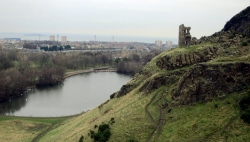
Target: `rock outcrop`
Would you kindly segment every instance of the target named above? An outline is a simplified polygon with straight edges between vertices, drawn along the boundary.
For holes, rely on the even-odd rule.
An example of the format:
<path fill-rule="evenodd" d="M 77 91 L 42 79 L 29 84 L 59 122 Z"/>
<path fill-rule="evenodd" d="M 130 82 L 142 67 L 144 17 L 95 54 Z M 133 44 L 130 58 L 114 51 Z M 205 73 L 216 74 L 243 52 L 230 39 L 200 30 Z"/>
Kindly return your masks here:
<path fill-rule="evenodd" d="M 185 105 L 190 104 L 197 102 L 206 102 L 210 101 L 214 98 L 223 98 L 227 94 L 240 91 L 247 88 L 250 83 L 250 64 L 242 62 L 243 63 L 238 63 L 216 64 L 199 64 L 195 65 L 188 70 L 180 79 L 178 83 L 176 88 L 172 91 L 173 95 L 172 96 L 173 100 L 177 100 L 180 103 Z"/>
<path fill-rule="evenodd" d="M 250 36 L 250 6 L 248 6 L 248 7 L 230 19 L 231 20 L 227 22 L 222 30 L 223 31 L 235 31 L 237 32 L 246 34 Z"/>

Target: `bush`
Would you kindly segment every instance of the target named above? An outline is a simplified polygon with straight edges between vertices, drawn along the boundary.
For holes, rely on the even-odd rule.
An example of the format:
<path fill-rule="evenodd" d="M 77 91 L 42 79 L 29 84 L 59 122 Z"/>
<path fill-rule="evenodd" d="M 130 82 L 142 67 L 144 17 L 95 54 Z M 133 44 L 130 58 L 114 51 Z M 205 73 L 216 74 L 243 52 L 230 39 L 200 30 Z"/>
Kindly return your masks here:
<path fill-rule="evenodd" d="M 94 137 L 95 132 L 91 130 L 90 129 L 90 134 L 91 138 L 95 138 Z"/>
<path fill-rule="evenodd" d="M 111 135 L 110 129 L 107 129 L 103 131 L 103 135 L 106 139 L 107 137 L 107 141 Z"/>
<path fill-rule="evenodd" d="M 99 135 L 102 135 L 98 132 L 99 133 L 95 133 L 93 136 L 93 137 L 95 141 L 99 141 L 101 136 Z"/>
<path fill-rule="evenodd" d="M 102 124 L 101 126 L 100 124 L 98 131 L 103 132 L 107 129 L 111 129 L 110 128 L 108 124 Z"/>
<path fill-rule="evenodd" d="M 129 142 L 139 142 L 133 139 L 130 139 Z"/>
<path fill-rule="evenodd" d="M 239 104 L 241 109 L 242 111 L 243 109 L 243 111 L 248 109 L 250 106 L 250 94 L 248 94 L 248 95 L 243 97 L 240 102 Z"/>
<path fill-rule="evenodd" d="M 250 108 L 247 109 L 247 110 L 243 112 L 240 118 L 244 120 L 243 121 L 246 123 L 249 123 L 250 125 Z"/>
<path fill-rule="evenodd" d="M 242 42 L 242 46 L 247 46 L 248 45 L 247 42 Z"/>
<path fill-rule="evenodd" d="M 97 128 L 98 126 L 99 125 L 95 125 L 94 128 Z"/>
<path fill-rule="evenodd" d="M 240 107 L 240 109 L 244 112 L 242 113 L 240 118 L 244 120 L 243 121 L 246 123 L 249 123 L 250 125 L 250 92 L 248 92 L 248 94 L 241 99 L 239 103 Z"/>
<path fill-rule="evenodd" d="M 113 125 L 111 124 L 115 123 L 115 121 L 113 117 L 112 117 L 109 122 L 109 124 Z"/>
<path fill-rule="evenodd" d="M 83 142 L 84 137 L 82 135 L 79 140 L 79 142 Z"/>
<path fill-rule="evenodd" d="M 104 142 L 108 141 L 109 137 L 110 139 L 111 133 L 109 124 L 106 124 L 104 123 L 100 125 L 99 126 L 98 131 L 96 134 L 94 131 L 90 130 L 91 138 L 92 138 L 95 140 L 93 141 Z M 95 126 L 96 129 L 98 126 L 96 125 Z"/>
<path fill-rule="evenodd" d="M 218 108 L 218 104 L 215 104 L 214 107 L 215 109 Z"/>

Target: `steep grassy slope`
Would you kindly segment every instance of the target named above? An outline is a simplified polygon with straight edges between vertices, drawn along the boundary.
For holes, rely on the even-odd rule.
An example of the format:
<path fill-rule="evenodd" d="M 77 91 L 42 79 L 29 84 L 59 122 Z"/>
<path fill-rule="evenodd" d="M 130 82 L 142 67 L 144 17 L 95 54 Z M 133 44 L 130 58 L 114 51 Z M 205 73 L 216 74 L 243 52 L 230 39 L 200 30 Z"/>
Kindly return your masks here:
<path fill-rule="evenodd" d="M 138 74 L 129 82 L 121 88 L 121 90 L 112 95 L 111 99 L 101 105 L 86 113 L 71 119 L 66 120 L 61 126 L 51 131 L 42 137 L 41 141 L 78 141 L 83 134 L 85 141 L 92 141 L 89 135 L 89 130 L 98 130 L 93 127 L 100 124 L 107 123 L 113 116 L 116 122 L 110 126 L 112 134 L 109 141 L 115 142 L 120 141 L 178 141 L 221 141 L 225 140 L 232 141 L 245 141 L 250 139 L 249 133 L 250 126 L 242 121 L 240 117 L 241 112 L 238 105 L 240 99 L 247 91 L 250 85 L 250 42 L 247 47 L 240 44 L 245 41 L 249 41 L 249 37 L 243 37 L 230 32 L 218 32 L 211 36 L 201 39 L 199 44 L 188 47 L 180 47 L 162 53 L 145 66 L 142 71 Z"/>

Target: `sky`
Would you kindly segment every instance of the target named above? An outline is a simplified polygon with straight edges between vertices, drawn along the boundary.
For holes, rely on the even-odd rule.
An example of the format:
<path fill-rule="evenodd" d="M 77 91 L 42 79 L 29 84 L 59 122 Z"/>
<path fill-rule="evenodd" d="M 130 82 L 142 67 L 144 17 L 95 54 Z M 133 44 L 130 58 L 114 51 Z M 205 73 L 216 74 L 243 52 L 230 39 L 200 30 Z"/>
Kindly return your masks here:
<path fill-rule="evenodd" d="M 157 37 L 166 38 L 178 38 L 178 29 L 179 25 L 183 24 L 191 27 L 191 35 L 198 38 L 205 35 L 208 36 L 222 29 L 226 22 L 230 20 L 235 15 L 250 5 L 250 0 L 0 0 L 0 33 L 45 33 L 68 34 L 85 34 L 102 35 L 129 36 Z"/>

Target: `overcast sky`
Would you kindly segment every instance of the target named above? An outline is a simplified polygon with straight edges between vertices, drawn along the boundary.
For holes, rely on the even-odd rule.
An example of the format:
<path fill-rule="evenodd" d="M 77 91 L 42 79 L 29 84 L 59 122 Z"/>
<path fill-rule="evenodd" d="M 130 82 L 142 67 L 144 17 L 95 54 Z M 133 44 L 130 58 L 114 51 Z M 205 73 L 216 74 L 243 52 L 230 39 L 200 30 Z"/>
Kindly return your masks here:
<path fill-rule="evenodd" d="M 191 35 L 199 38 L 204 35 L 210 35 L 222 29 L 226 22 L 236 14 L 250 5 L 250 0 L 0 0 L 0 32 L 29 33 L 57 33 L 82 34 L 105 35 L 130 36 L 164 37 L 177 38 L 179 25 L 183 23 L 186 26 L 191 26 Z"/>

